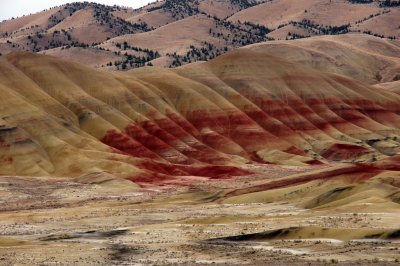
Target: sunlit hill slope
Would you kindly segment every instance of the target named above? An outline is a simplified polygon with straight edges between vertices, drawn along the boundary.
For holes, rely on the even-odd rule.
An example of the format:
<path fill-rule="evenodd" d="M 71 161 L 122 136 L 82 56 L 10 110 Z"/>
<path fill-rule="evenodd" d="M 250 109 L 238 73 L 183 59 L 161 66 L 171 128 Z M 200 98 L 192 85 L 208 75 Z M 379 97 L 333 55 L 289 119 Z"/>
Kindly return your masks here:
<path fill-rule="evenodd" d="M 302 165 L 322 164 L 330 161 L 353 162 L 372 162 L 398 154 L 400 147 L 400 96 L 391 90 L 371 86 L 366 83 L 338 74 L 330 73 L 270 52 L 268 45 L 236 50 L 203 64 L 196 64 L 173 70 L 151 67 L 116 73 L 92 69 L 82 65 L 61 60 L 53 57 L 22 52 L 0 57 L 0 175 L 55 176 L 69 176 L 86 182 L 115 177 L 128 179 L 140 185 L 190 182 L 195 179 L 232 177 L 252 173 L 241 166 L 251 163 Z M 382 58 L 393 60 L 386 55 L 375 54 Z M 336 44 L 335 40 L 326 39 L 327 43 Z M 359 58 L 369 58 L 358 53 Z"/>

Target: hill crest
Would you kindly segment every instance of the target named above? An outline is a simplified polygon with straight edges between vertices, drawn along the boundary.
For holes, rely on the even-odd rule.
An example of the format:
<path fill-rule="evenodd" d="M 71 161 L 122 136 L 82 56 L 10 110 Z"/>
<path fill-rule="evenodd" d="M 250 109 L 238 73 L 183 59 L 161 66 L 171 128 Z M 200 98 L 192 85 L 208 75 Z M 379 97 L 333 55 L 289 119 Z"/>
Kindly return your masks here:
<path fill-rule="evenodd" d="M 294 4 L 287 0 L 268 1 L 256 0 L 193 0 L 187 1 L 165 0 L 150 4 L 140 9 L 133 9 L 86 2 L 68 4 L 30 15 L 0 23 L 0 54 L 6 54 L 13 51 L 22 50 L 48 54 L 102 68 L 123 70 L 150 65 L 156 65 L 166 67 L 176 67 L 198 61 L 206 61 L 236 48 L 273 39 L 280 40 L 303 38 L 319 35 L 341 34 L 349 32 L 361 32 L 386 38 L 399 38 L 399 30 L 392 21 L 399 13 L 399 7 L 380 1 L 370 1 L 366 3 L 344 0 L 300 0 Z M 161 47 L 159 38 L 164 39 Z M 73 46 L 74 53 L 70 51 Z"/>

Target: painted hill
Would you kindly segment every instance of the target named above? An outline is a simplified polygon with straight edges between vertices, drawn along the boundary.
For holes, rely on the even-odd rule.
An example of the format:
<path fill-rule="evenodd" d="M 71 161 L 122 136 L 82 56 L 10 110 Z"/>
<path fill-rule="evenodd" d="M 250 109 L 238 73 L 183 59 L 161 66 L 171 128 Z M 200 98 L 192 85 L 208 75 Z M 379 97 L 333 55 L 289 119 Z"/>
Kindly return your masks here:
<path fill-rule="evenodd" d="M 163 0 L 136 10 L 115 6 L 108 6 L 91 3 L 72 3 L 0 23 L 0 53 L 5 54 L 17 51 L 44 53 L 97 67 L 122 70 L 150 65 L 166 67 L 175 67 L 197 61 L 206 61 L 236 48 L 273 39 L 280 40 L 304 38 L 319 35 L 333 35 L 351 32 L 359 32 L 391 39 L 400 37 L 399 25 L 393 23 L 400 14 L 398 2 L 394 1 L 304 0 L 297 1 L 279 0 L 272 1 L 262 0 L 190 0 L 186 1 L 170 0 Z"/>
<path fill-rule="evenodd" d="M 67 176 L 89 182 L 109 178 L 123 178 L 131 180 L 140 185 L 153 184 L 181 184 L 204 178 L 224 178 L 253 173 L 244 166 L 248 164 L 279 164 L 303 166 L 333 162 L 370 163 L 396 155 L 400 150 L 400 96 L 389 89 L 377 88 L 340 74 L 330 73 L 270 52 L 270 48 L 268 44 L 235 50 L 206 63 L 190 65 L 173 70 L 154 67 L 147 67 L 124 72 L 109 72 L 43 55 L 21 52 L 0 57 L 1 118 L 0 123 L 0 153 L 1 175 L 44 176 Z M 344 41 L 342 37 L 323 40 L 334 46 Z M 388 50 L 381 53 L 388 54 L 393 47 L 387 44 Z M 371 56 L 361 53 L 360 58 Z M 364 36 L 353 35 L 362 40 Z M 317 44 L 321 38 L 315 38 Z M 362 64 L 362 60 L 354 62 Z"/>
<path fill-rule="evenodd" d="M 0 23 L 0 177 L 1 261 L 6 265 L 31 265 L 44 263 L 125 265 L 138 264 L 321 265 L 341 263 L 347 265 L 397 265 L 400 258 L 400 232 L 398 219 L 400 213 L 400 49 L 398 19 L 399 1 L 386 0 L 272 1 L 244 0 L 166 0 L 153 3 L 138 10 L 87 3 L 74 3 Z"/>

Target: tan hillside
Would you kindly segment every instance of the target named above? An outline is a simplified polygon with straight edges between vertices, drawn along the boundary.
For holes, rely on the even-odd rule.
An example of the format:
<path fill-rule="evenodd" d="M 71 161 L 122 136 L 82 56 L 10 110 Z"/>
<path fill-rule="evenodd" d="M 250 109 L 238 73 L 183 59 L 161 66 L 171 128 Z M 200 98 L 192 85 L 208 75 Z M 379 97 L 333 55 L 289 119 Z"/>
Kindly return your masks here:
<path fill-rule="evenodd" d="M 397 80 L 400 72 L 400 47 L 398 41 L 386 40 L 363 34 L 346 34 L 338 36 L 322 36 L 292 41 L 276 41 L 252 45 L 247 47 L 249 49 L 285 58 L 290 61 L 304 64 L 316 69 L 331 73 L 335 73 L 347 76 L 372 84 Z"/>
<path fill-rule="evenodd" d="M 67 60 L 83 64 L 90 65 L 97 67 L 105 66 L 111 62 L 117 61 L 122 59 L 123 57 L 101 50 L 90 48 L 91 49 L 86 49 L 79 47 L 74 47 L 66 48 L 56 48 L 40 52 L 40 54 L 44 54 L 63 58 Z"/>
<path fill-rule="evenodd" d="M 257 0 L 190 0 L 186 1 L 170 0 L 162 0 L 138 9 L 114 6 L 108 6 L 92 3 L 71 3 L 45 11 L 0 23 L 0 54 L 18 51 L 42 52 L 53 49 L 52 54 L 69 60 L 73 55 L 66 53 L 54 53 L 59 47 L 78 47 L 89 50 L 86 57 L 94 56 L 92 49 L 104 50 L 113 60 L 111 65 L 104 65 L 102 60 L 94 58 L 87 60 L 87 65 L 109 69 L 124 70 L 144 66 L 161 56 L 167 57 L 160 64 L 155 61 L 157 66 L 176 67 L 198 61 L 207 61 L 236 48 L 273 39 L 280 40 L 305 38 L 320 35 L 336 35 L 351 32 L 360 32 L 388 39 L 399 39 L 399 28 L 395 21 L 399 12 L 399 7 L 384 5 L 382 1 L 375 0 L 361 3 L 351 0 L 301 0 L 296 2 L 284 0 L 269 1 Z M 74 61 L 82 62 L 78 53 Z M 129 45 L 124 47 L 125 42 Z"/>
<path fill-rule="evenodd" d="M 264 25 L 269 28 L 275 29 L 280 25 L 289 23 L 291 21 L 300 21 L 304 19 L 310 20 L 316 23 L 324 25 L 338 26 L 354 22 L 376 13 L 380 11 L 379 7 L 375 3 L 367 4 L 353 4 L 345 0 L 322 0 L 304 0 L 295 2 L 288 0 L 282 0 L 278 1 L 270 1 L 262 4 L 239 12 L 229 18 L 230 21 L 235 21 L 239 20 L 244 21 L 248 21 Z"/>
<path fill-rule="evenodd" d="M 132 17 L 128 17 L 126 20 L 133 23 L 139 23 L 142 21 L 146 22 L 147 25 L 152 28 L 158 28 L 165 25 L 173 22 L 176 21 L 174 17 L 173 19 L 171 12 L 166 12 L 162 10 L 155 10 L 151 12 L 147 12 L 136 14 Z"/>
<path fill-rule="evenodd" d="M 254 23 L 263 25 L 273 30 L 282 31 L 278 29 L 290 25 L 294 25 L 295 27 L 304 28 L 311 30 L 310 32 L 298 32 L 298 29 L 287 29 L 289 33 L 296 33 L 306 37 L 314 35 L 319 32 L 319 28 L 326 26 L 340 26 L 350 24 L 351 30 L 364 32 L 381 35 L 388 37 L 393 36 L 399 38 L 400 31 L 397 24 L 393 23 L 398 16 L 399 8 L 390 8 L 379 7 L 379 1 L 373 1 L 369 3 L 362 4 L 352 3 L 346 0 L 326 0 L 322 1 L 312 0 L 295 1 L 281 0 L 279 1 L 270 1 L 238 12 L 229 18 L 230 22 L 243 21 L 248 21 Z M 268 35 L 278 39 L 284 39 L 291 36 L 276 33 L 274 31 Z M 302 24 L 295 24 L 305 20 L 310 23 Z"/>
<path fill-rule="evenodd" d="M 207 41 L 214 44 L 218 44 L 219 39 L 210 37 L 208 33 L 210 28 L 214 28 L 214 23 L 205 17 L 200 15 L 186 18 L 169 24 L 152 31 L 139 34 L 126 35 L 124 36 L 113 38 L 101 45 L 102 47 L 107 48 L 116 43 L 123 43 L 124 41 L 133 46 L 145 48 L 160 52 L 160 54 L 165 55 L 168 53 L 172 54 L 176 52 L 180 54 L 185 54 L 189 49 L 191 45 L 199 46 L 202 42 Z M 193 32 L 197 33 L 193 37 Z M 174 35 L 170 33 L 174 31 Z"/>
<path fill-rule="evenodd" d="M 49 17 L 60 11 L 63 7 L 56 7 L 48 10 L 44 11 L 34 14 L 24 16 L 20 18 L 10 20 L 1 22 L 1 26 L 0 28 L 2 33 L 8 32 L 14 35 L 19 35 L 26 34 L 26 32 L 31 33 L 38 31 L 32 29 L 39 27 L 41 30 L 46 29 L 49 25 Z"/>
<path fill-rule="evenodd" d="M 375 85 L 377 88 L 387 90 L 394 92 L 398 94 L 400 94 L 400 82 L 398 79 L 397 81 L 384 83 L 379 84 Z"/>
<path fill-rule="evenodd" d="M 376 16 L 361 23 L 360 23 L 353 27 L 356 31 L 367 32 L 371 34 L 376 34 L 386 36 L 393 36 L 399 39 L 400 32 L 399 23 L 396 23 L 397 19 L 400 15 L 400 9 L 396 8 L 387 13 L 380 15 Z"/>

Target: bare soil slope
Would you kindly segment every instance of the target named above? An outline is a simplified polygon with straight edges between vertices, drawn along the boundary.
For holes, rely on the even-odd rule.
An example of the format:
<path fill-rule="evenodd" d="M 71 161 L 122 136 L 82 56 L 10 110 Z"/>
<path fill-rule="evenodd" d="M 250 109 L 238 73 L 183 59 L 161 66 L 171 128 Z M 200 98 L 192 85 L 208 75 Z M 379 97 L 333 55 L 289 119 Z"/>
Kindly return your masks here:
<path fill-rule="evenodd" d="M 127 73 L 113 73 L 91 69 L 82 65 L 64 61 L 48 56 L 25 53 L 10 54 L 0 59 L 2 101 L 1 118 L 1 175 L 67 176 L 85 180 L 100 178 L 126 178 L 140 185 L 153 184 L 185 183 L 204 178 L 222 178 L 252 174 L 242 166 L 247 163 L 267 163 L 302 166 L 326 163 L 330 161 L 353 162 L 372 162 L 399 153 L 400 98 L 398 94 L 389 90 L 375 88 L 342 75 L 331 74 L 268 53 L 268 46 L 236 50 L 207 63 L 190 65 L 174 70 L 151 67 L 134 70 Z"/>
<path fill-rule="evenodd" d="M 296 62 L 325 72 L 338 74 L 351 77 L 360 81 L 372 84 L 395 81 L 399 79 L 400 67 L 400 46 L 398 41 L 386 40 L 363 34 L 347 34 L 338 36 L 321 36 L 291 41 L 274 41 L 251 45 L 245 48 L 277 56 L 282 57 L 292 62 Z"/>

